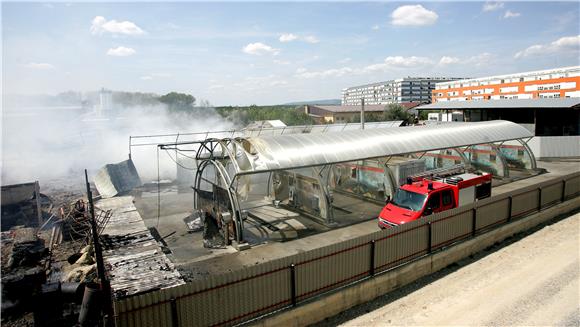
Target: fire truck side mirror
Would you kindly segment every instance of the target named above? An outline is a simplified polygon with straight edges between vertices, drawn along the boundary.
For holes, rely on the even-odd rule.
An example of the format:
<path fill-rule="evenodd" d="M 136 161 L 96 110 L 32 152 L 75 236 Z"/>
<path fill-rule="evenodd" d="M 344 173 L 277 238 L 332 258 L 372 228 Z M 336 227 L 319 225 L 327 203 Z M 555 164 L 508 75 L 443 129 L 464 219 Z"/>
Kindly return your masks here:
<path fill-rule="evenodd" d="M 428 206 L 427 206 L 424 211 L 424 216 L 427 216 L 432 214 L 433 212 L 433 211 L 432 207 Z"/>

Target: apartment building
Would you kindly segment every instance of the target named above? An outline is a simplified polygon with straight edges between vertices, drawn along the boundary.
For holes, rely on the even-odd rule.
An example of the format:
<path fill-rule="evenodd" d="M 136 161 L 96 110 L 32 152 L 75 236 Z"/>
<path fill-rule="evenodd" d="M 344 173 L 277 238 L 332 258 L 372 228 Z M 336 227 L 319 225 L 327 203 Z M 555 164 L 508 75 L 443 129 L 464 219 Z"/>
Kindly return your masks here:
<path fill-rule="evenodd" d="M 409 77 L 381 82 L 346 88 L 342 90 L 342 105 L 360 105 L 363 97 L 367 105 L 377 105 L 393 103 L 416 102 L 431 102 L 431 98 L 432 92 L 435 88 L 436 83 L 441 82 L 454 80 L 458 80 L 461 78 L 431 77 Z"/>
<path fill-rule="evenodd" d="M 432 93 L 433 102 L 456 101 L 494 100 L 513 99 L 563 98 L 569 98 L 580 97 L 580 66 L 560 68 L 504 75 L 493 76 L 471 79 L 467 79 L 437 83 Z"/>

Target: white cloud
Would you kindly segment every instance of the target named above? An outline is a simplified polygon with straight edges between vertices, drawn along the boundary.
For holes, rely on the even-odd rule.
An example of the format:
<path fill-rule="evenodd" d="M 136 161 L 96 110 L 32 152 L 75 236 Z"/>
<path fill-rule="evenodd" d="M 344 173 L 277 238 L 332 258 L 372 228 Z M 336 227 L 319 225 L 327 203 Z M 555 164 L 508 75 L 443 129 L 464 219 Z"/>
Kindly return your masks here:
<path fill-rule="evenodd" d="M 351 58 L 347 58 L 349 57 L 345 58 L 344 58 L 338 61 L 338 63 L 344 64 L 350 62 L 351 60 Z"/>
<path fill-rule="evenodd" d="M 115 56 L 124 57 L 133 55 L 137 52 L 134 49 L 126 47 L 120 46 L 116 48 L 111 48 L 107 51 L 107 55 L 111 56 Z"/>
<path fill-rule="evenodd" d="M 285 33 L 280 36 L 279 39 L 280 42 L 290 42 L 298 40 L 313 44 L 318 43 L 319 43 L 319 39 L 316 36 L 312 35 L 301 36 L 293 33 Z"/>
<path fill-rule="evenodd" d="M 390 56 L 385 59 L 385 63 L 392 66 L 397 67 L 395 66 L 411 67 L 420 65 L 424 65 L 434 63 L 431 59 L 424 57 L 410 56 L 412 57 L 394 56 Z"/>
<path fill-rule="evenodd" d="M 309 71 L 304 68 L 297 69 L 295 76 L 308 79 L 315 78 L 340 77 L 349 74 L 364 74 L 380 72 L 385 72 L 391 70 L 409 69 L 420 68 L 425 66 L 435 64 L 430 58 L 413 56 L 408 57 L 398 56 L 389 56 L 381 63 L 373 64 L 363 67 L 357 68 L 347 67 L 335 68 L 319 71 Z"/>
<path fill-rule="evenodd" d="M 272 47 L 263 43 L 258 42 L 254 43 L 251 43 L 242 48 L 242 52 L 253 55 L 260 55 L 267 54 L 278 55 L 280 51 L 280 50 Z"/>
<path fill-rule="evenodd" d="M 484 65 L 489 64 L 493 61 L 495 57 L 491 53 L 485 52 L 470 57 L 464 58 L 455 57 L 451 56 L 442 56 L 438 62 L 438 66 L 455 65 L 462 65 L 467 64 L 473 66 L 480 66 Z"/>
<path fill-rule="evenodd" d="M 90 30 L 93 35 L 100 35 L 106 33 L 116 34 L 133 35 L 140 35 L 145 34 L 145 31 L 143 30 L 133 22 L 127 21 L 106 20 L 103 16 L 96 16 L 93 20 Z"/>
<path fill-rule="evenodd" d="M 318 37 L 317 39 L 315 36 L 311 35 L 307 36 L 306 35 L 303 39 L 305 42 L 313 44 L 318 43 L 319 43 Z"/>
<path fill-rule="evenodd" d="M 275 80 L 270 83 L 271 86 L 280 86 L 287 85 L 288 83 L 287 81 L 283 80 Z"/>
<path fill-rule="evenodd" d="M 422 57 L 412 56 L 408 57 L 398 56 L 389 56 L 381 63 L 369 65 L 363 68 L 361 72 L 367 73 L 378 72 L 383 72 L 391 70 L 395 70 L 403 68 L 411 68 L 420 67 L 433 64 L 433 60 L 426 57 Z"/>
<path fill-rule="evenodd" d="M 460 59 L 456 57 L 444 56 L 439 60 L 439 65 L 443 65 L 456 64 L 460 62 Z"/>
<path fill-rule="evenodd" d="M 438 18 L 438 14 L 425 8 L 421 5 L 405 5 L 399 7 L 392 12 L 391 16 L 393 25 L 402 26 L 420 26 L 431 25 L 435 23 Z"/>
<path fill-rule="evenodd" d="M 513 57 L 517 59 L 532 56 L 537 56 L 563 52 L 570 51 L 575 52 L 579 52 L 580 48 L 580 35 L 573 36 L 563 37 L 559 39 L 548 44 L 539 44 L 533 45 L 521 51 L 517 52 Z"/>
<path fill-rule="evenodd" d="M 488 1 L 484 3 L 482 10 L 485 12 L 494 11 L 500 9 L 501 9 L 504 7 L 504 3 L 503 2 L 495 1 Z"/>
<path fill-rule="evenodd" d="M 503 18 L 506 19 L 512 18 L 516 18 L 521 16 L 521 13 L 515 12 L 513 12 L 509 10 L 507 10 L 504 15 Z"/>
<path fill-rule="evenodd" d="M 282 60 L 275 59 L 274 61 L 273 59 L 273 63 L 281 65 L 288 65 L 292 63 L 290 61 Z"/>
<path fill-rule="evenodd" d="M 553 42 L 552 41 L 552 46 L 559 48 L 571 48 L 575 47 L 576 48 L 580 47 L 580 35 L 575 36 L 563 37 Z"/>
<path fill-rule="evenodd" d="M 376 24 L 370 29 L 377 31 L 375 30 L 379 30 L 380 28 L 380 26 Z"/>
<path fill-rule="evenodd" d="M 303 78 L 309 79 L 314 78 L 339 77 L 349 74 L 356 72 L 352 68 L 348 67 L 343 67 L 341 68 L 337 68 L 320 71 L 309 71 L 303 68 L 299 68 L 296 72 L 296 76 Z"/>
<path fill-rule="evenodd" d="M 173 76 L 172 74 L 164 73 L 154 73 L 144 76 L 141 77 L 142 80 L 151 80 L 159 78 L 168 78 Z"/>
<path fill-rule="evenodd" d="M 495 58 L 495 56 L 490 53 L 486 52 L 479 54 L 471 57 L 466 60 L 465 59 L 465 63 L 477 66 L 489 65 L 488 64 L 492 63 Z"/>
<path fill-rule="evenodd" d="M 55 69 L 55 66 L 51 65 L 53 64 L 45 63 L 38 63 L 32 62 L 25 65 L 23 65 L 27 68 L 39 70 L 51 70 Z"/>
<path fill-rule="evenodd" d="M 295 40 L 298 39 L 298 36 L 294 34 L 290 33 L 286 33 L 288 34 L 283 34 L 279 37 L 279 41 L 282 42 L 290 42 Z"/>

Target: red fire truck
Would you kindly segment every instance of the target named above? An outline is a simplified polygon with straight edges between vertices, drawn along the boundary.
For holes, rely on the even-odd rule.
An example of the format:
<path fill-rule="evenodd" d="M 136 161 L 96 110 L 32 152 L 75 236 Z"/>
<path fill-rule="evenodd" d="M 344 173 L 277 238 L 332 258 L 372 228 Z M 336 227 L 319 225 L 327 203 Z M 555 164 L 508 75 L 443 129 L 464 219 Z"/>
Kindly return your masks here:
<path fill-rule="evenodd" d="M 378 218 L 378 225 L 382 228 L 388 228 L 418 219 L 424 216 L 458 207 L 490 196 L 492 175 L 487 173 L 469 173 L 462 167 L 455 167 L 444 171 L 434 171 L 412 177 L 407 178 L 407 183 L 400 187 L 382 210 Z"/>

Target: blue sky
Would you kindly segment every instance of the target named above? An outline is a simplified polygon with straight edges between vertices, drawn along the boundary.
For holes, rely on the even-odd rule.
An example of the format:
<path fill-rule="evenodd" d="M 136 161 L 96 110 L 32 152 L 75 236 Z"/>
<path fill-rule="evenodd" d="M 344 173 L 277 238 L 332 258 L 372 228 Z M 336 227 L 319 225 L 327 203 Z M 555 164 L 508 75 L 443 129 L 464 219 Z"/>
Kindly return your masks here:
<path fill-rule="evenodd" d="M 300 100 L 339 98 L 343 87 L 407 76 L 443 76 L 474 77 L 576 65 L 580 64 L 579 2 L 330 2 L 268 3 L 199 3 L 2 3 L 3 94 L 53 94 L 69 90 L 89 91 L 104 87 L 115 90 L 163 93 L 174 91 L 186 92 L 217 105 L 275 104 Z"/>

